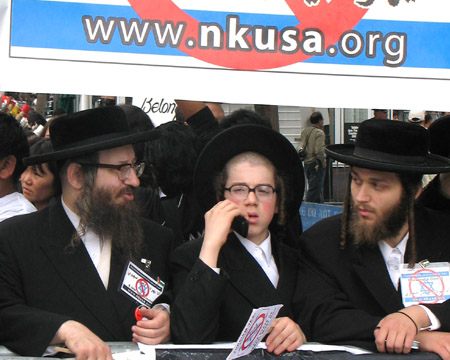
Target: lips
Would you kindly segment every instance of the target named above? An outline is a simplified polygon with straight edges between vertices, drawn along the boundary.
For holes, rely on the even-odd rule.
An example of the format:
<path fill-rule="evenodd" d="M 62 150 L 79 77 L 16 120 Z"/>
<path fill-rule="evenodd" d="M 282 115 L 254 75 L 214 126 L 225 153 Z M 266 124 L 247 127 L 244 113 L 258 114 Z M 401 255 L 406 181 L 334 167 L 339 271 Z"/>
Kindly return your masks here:
<path fill-rule="evenodd" d="M 22 187 L 22 192 L 25 194 L 31 194 L 32 192 L 32 191 L 25 187 Z"/>
<path fill-rule="evenodd" d="M 255 213 L 248 213 L 248 218 L 249 224 L 254 224 L 258 222 L 259 216 Z"/>

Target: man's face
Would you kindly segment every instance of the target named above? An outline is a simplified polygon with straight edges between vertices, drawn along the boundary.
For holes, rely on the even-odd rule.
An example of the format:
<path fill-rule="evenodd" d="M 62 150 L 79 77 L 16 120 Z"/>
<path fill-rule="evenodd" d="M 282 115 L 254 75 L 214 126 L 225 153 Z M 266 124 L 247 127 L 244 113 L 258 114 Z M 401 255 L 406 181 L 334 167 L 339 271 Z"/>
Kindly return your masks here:
<path fill-rule="evenodd" d="M 407 215 L 407 207 L 406 200 L 402 198 L 403 188 L 398 175 L 393 173 L 353 167 L 351 173 L 352 216 L 350 221 L 352 234 L 355 238 L 355 243 L 376 243 L 381 240 L 385 240 L 396 236 L 406 223 Z"/>
<path fill-rule="evenodd" d="M 79 216 L 82 229 L 89 229 L 100 236 L 112 236 L 113 250 L 117 250 L 125 258 L 138 255 L 143 239 L 143 232 L 139 215 L 139 209 L 134 200 L 134 189 L 139 186 L 139 181 L 134 170 L 131 169 L 128 179 L 120 180 L 118 169 L 98 168 L 94 183 L 92 185 L 85 177 L 85 184 L 82 191 L 75 204 L 76 212 Z M 99 152 L 99 163 L 116 165 L 121 164 L 132 164 L 136 161 L 133 146 L 129 145 Z M 77 241 L 76 233 L 74 241 Z"/>
<path fill-rule="evenodd" d="M 136 175 L 135 171 L 131 168 L 129 178 L 125 180 L 119 180 L 119 171 L 115 169 L 105 168 L 98 168 L 95 184 L 95 188 L 104 190 L 110 192 L 113 202 L 117 204 L 124 204 L 127 202 L 134 200 L 134 189 L 138 187 L 140 183 Z M 104 150 L 99 152 L 99 163 L 116 165 L 127 164 L 132 164 L 136 162 L 135 153 L 132 145 L 128 145 L 106 150 Z"/>

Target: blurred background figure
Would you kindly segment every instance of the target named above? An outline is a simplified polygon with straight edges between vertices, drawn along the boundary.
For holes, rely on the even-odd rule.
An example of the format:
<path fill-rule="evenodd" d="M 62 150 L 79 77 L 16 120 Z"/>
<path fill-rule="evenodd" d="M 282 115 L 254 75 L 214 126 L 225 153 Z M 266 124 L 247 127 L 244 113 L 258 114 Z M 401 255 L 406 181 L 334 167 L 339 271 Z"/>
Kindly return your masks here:
<path fill-rule="evenodd" d="M 198 237 L 202 234 L 204 226 L 204 219 L 193 193 L 193 173 L 200 148 L 200 141 L 190 127 L 178 122 L 169 122 L 156 127 L 162 133 L 160 138 L 147 144 L 147 154 L 156 183 L 159 189 L 160 205 L 163 225 L 171 228 L 176 235 L 175 246 Z"/>
<path fill-rule="evenodd" d="M 321 112 L 313 112 L 309 119 L 310 125 L 306 127 L 306 129 L 302 131 L 300 139 L 302 146 L 302 148 L 306 150 L 307 155 L 304 161 L 304 169 L 307 181 L 307 185 L 306 202 L 323 203 L 323 187 L 325 176 L 326 165 L 325 144 L 325 134 L 323 130 L 323 125 L 324 121 Z"/>
<path fill-rule="evenodd" d="M 26 199 L 30 201 L 39 210 L 45 208 L 54 197 L 60 194 L 61 189 L 55 161 L 28 166 L 22 174 L 21 177 L 22 192 Z M 32 156 L 45 154 L 51 152 L 51 145 L 50 140 L 44 139 L 41 138 L 31 146 L 30 153 Z"/>

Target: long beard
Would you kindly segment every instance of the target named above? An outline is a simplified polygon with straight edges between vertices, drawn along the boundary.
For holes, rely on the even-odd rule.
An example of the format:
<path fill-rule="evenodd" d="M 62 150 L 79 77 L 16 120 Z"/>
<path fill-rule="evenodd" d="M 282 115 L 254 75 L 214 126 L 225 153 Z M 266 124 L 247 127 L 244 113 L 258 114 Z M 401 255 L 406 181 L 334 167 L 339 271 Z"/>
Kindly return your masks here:
<path fill-rule="evenodd" d="M 385 210 L 384 214 L 377 221 L 371 225 L 363 224 L 358 213 L 359 212 L 354 211 L 354 204 L 353 202 L 350 210 L 351 214 L 349 226 L 349 230 L 350 234 L 353 238 L 354 244 L 358 246 L 364 245 L 374 246 L 380 241 L 398 236 L 407 220 L 408 208 L 408 199 L 403 192 L 400 202 Z"/>
<path fill-rule="evenodd" d="M 128 201 L 123 204 L 118 204 L 114 202 L 113 193 L 107 188 L 96 188 L 93 186 L 85 186 L 79 198 L 75 203 L 76 211 L 80 219 L 80 227 L 78 233 L 75 233 L 71 243 L 74 245 L 80 242 L 80 236 L 84 235 L 87 229 L 91 230 L 101 238 L 110 237 L 112 240 L 112 249 L 114 254 L 118 254 L 125 260 L 138 258 L 143 241 L 143 232 L 138 206 L 132 201 Z M 133 191 L 130 187 L 124 189 L 120 192 L 119 197 L 122 193 Z"/>

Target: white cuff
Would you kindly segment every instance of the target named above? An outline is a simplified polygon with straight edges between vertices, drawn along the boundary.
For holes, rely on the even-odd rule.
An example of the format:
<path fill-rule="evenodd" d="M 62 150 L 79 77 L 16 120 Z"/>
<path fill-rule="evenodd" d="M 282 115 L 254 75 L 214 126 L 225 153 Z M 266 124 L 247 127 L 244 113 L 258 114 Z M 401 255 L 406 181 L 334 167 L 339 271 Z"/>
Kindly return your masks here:
<path fill-rule="evenodd" d="M 417 305 L 420 307 L 426 312 L 431 324 L 431 325 L 425 328 L 420 328 L 420 331 L 425 330 L 431 330 L 429 331 L 438 330 L 441 326 L 441 324 L 438 318 L 434 315 L 430 309 L 425 306 L 421 305 Z"/>

